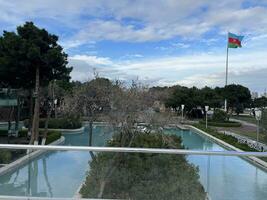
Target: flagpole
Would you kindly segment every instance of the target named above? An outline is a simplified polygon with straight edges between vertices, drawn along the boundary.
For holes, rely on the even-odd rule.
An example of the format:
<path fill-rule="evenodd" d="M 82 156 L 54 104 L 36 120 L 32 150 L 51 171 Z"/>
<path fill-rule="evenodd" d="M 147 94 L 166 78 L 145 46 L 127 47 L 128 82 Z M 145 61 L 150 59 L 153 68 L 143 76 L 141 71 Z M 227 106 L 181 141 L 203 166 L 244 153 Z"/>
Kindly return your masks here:
<path fill-rule="evenodd" d="M 225 82 L 225 86 L 227 86 L 228 82 L 228 54 L 229 50 L 228 43 L 228 33 L 227 35 L 227 47 L 226 62 L 226 73 Z M 225 104 L 224 109 L 226 113 L 227 111 L 227 100 L 225 96 Z"/>

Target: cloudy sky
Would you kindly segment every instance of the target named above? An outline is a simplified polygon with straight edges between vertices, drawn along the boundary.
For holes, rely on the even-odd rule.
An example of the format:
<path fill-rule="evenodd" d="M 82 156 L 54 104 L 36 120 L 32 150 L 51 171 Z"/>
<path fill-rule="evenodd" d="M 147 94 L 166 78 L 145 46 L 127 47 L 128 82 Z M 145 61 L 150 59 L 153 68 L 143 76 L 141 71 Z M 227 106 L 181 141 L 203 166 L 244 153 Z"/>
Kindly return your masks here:
<path fill-rule="evenodd" d="M 253 91 L 263 92 L 267 85 L 267 0 L 225 0 L 221 1 L 207 0 L 101 0 L 11 0 L 0 0 L 0 30 L 14 31 L 16 26 L 22 24 L 26 21 L 32 21 L 37 25 L 44 28 L 60 37 L 60 43 L 69 55 L 69 63 L 73 66 L 72 79 L 83 81 L 92 78 L 94 69 L 100 76 L 127 81 L 137 79 L 151 86 L 156 85 L 172 85 L 177 84 L 201 87 L 206 86 L 223 86 L 225 81 L 226 35 L 228 31 L 245 36 L 242 49 L 229 49 L 229 83 L 237 83 L 245 85 Z"/>

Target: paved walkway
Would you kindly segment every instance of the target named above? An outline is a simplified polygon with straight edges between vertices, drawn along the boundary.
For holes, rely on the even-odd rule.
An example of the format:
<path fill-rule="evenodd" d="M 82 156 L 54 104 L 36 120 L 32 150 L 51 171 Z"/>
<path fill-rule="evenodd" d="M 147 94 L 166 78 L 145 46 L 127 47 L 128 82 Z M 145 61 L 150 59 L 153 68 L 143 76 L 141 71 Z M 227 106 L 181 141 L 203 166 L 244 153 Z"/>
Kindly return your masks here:
<path fill-rule="evenodd" d="M 257 125 L 252 123 L 247 122 L 245 121 L 232 118 L 229 119 L 232 121 L 233 121 L 241 123 L 241 124 L 246 126 L 257 127 Z"/>

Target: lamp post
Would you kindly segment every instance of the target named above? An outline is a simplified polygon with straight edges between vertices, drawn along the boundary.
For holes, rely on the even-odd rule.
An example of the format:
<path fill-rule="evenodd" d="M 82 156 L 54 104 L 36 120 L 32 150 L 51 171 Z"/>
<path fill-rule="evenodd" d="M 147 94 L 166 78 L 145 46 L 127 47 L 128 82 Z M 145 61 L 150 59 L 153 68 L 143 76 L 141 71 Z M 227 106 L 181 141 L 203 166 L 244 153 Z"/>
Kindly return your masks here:
<path fill-rule="evenodd" d="M 260 129 L 259 125 L 260 127 L 259 123 L 261 119 L 262 111 L 260 109 L 256 109 L 258 110 L 255 110 L 255 117 L 257 121 L 257 144 L 259 141 L 259 127 Z"/>
<path fill-rule="evenodd" d="M 207 113 L 209 109 L 209 106 L 205 106 L 206 118 L 206 128 L 207 130 L 208 124 Z"/>
<path fill-rule="evenodd" d="M 184 119 L 183 114 L 185 105 L 183 104 L 181 105 L 182 115 L 182 124 L 183 122 L 183 117 Z"/>

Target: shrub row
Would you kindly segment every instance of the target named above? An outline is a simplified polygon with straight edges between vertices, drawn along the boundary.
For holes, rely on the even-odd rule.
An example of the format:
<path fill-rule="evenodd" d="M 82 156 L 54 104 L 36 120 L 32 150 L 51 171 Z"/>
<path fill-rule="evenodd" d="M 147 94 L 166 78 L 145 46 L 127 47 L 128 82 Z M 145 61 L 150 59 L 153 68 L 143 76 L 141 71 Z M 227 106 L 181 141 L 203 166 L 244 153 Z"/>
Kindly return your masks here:
<path fill-rule="evenodd" d="M 75 117 L 71 118 L 59 118 L 55 119 L 53 118 L 49 120 L 48 124 L 48 128 L 53 129 L 77 129 L 82 127 L 82 123 L 80 119 L 78 118 L 74 118 Z M 46 119 L 40 119 L 39 126 L 40 128 L 44 128 L 45 127 L 45 123 Z M 29 125 L 29 120 L 25 120 L 24 123 L 25 127 L 28 127 Z"/>
<path fill-rule="evenodd" d="M 60 138 L 62 134 L 60 133 L 62 132 L 56 131 L 49 131 L 47 135 L 47 136 L 46 144 L 49 144 L 56 140 Z M 29 130 L 20 130 L 19 133 L 19 137 L 27 137 L 28 131 Z M 7 132 L 8 134 L 7 130 L 0 130 L 0 135 L 5 136 L 7 136 Z M 40 135 L 43 135 L 44 131 L 42 129 L 40 132 Z M 1 153 L 0 156 L 1 158 Z"/>
<path fill-rule="evenodd" d="M 26 137 L 27 136 L 27 132 L 29 131 L 26 130 L 19 130 L 19 137 Z M 0 136 L 7 136 L 8 135 L 8 131 L 6 130 L 0 130 Z"/>
<path fill-rule="evenodd" d="M 240 127 L 241 125 L 241 123 L 232 121 L 226 121 L 222 122 L 210 121 L 209 119 L 208 124 L 208 125 L 212 126 L 221 127 Z M 201 120 L 200 122 L 201 124 L 205 124 L 207 123 L 203 120 Z"/>
<path fill-rule="evenodd" d="M 46 141 L 46 145 L 51 143 L 59 139 L 61 136 L 62 135 L 61 132 L 57 131 L 52 131 L 48 132 L 48 133 Z"/>

